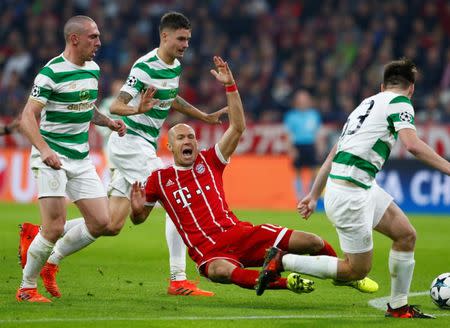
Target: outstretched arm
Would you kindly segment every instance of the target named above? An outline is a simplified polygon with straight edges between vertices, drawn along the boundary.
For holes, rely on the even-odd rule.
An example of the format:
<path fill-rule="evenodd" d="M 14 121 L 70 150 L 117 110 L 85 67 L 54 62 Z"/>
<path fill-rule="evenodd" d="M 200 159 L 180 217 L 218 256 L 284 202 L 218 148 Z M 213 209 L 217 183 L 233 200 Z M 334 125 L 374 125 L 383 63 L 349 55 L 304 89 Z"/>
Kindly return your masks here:
<path fill-rule="evenodd" d="M 218 144 L 220 151 L 226 161 L 233 154 L 246 127 L 243 107 L 241 99 L 238 91 L 231 71 L 227 63 L 219 56 L 214 56 L 214 63 L 217 69 L 210 72 L 215 76 L 217 80 L 225 85 L 228 109 L 229 122 L 230 122 L 229 126 L 219 141 Z"/>
<path fill-rule="evenodd" d="M 413 129 L 404 128 L 404 129 L 399 130 L 398 135 L 402 143 L 408 151 L 418 159 L 428 165 L 438 170 L 447 175 L 450 175 L 450 162 L 440 156 L 430 147 L 418 137 L 415 130 Z"/>
<path fill-rule="evenodd" d="M 153 206 L 146 206 L 145 191 L 142 186 L 141 182 L 135 182 L 132 186 L 130 197 L 131 212 L 130 217 L 131 221 L 136 225 L 142 223 L 146 220 L 153 208 Z"/>
<path fill-rule="evenodd" d="M 145 113 L 152 109 L 156 105 L 159 103 L 159 100 L 153 98 L 157 90 L 152 86 L 148 88 L 148 89 L 141 93 L 141 97 L 139 105 L 136 107 L 129 106 L 128 103 L 131 101 L 132 97 L 128 92 L 121 91 L 117 97 L 113 102 L 110 108 L 110 113 L 122 116 L 127 116 L 140 114 Z"/>
<path fill-rule="evenodd" d="M 220 124 L 221 122 L 220 117 L 227 112 L 227 106 L 213 113 L 209 114 L 203 112 L 195 107 L 179 96 L 177 96 L 171 106 L 173 109 L 183 114 L 202 121 L 211 124 Z"/>
<path fill-rule="evenodd" d="M 315 210 L 318 200 L 322 192 L 325 187 L 328 176 L 331 170 L 332 161 L 336 153 L 337 145 L 335 145 L 330 152 L 319 170 L 312 187 L 310 193 L 298 203 L 297 208 L 298 212 L 304 219 L 308 219 Z"/>

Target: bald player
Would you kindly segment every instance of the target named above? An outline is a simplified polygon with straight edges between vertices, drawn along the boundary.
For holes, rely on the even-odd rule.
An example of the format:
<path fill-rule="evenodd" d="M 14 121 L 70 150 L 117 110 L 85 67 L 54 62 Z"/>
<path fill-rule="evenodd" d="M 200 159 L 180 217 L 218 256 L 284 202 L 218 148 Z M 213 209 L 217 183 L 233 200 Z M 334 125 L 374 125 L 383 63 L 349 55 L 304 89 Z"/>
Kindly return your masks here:
<path fill-rule="evenodd" d="M 64 34 L 66 45 L 63 53 L 49 61 L 36 76 L 30 96 L 25 106 L 20 123 L 21 132 L 30 140 L 32 147 L 30 164 L 35 176 L 38 188 L 38 199 L 42 225 L 41 230 L 30 244 L 27 252 L 20 252 L 22 263 L 24 267 L 22 281 L 16 295 L 18 302 L 50 302 L 49 299 L 39 294 L 37 290 L 37 278 L 58 239 L 62 235 L 66 218 L 66 194 L 77 206 L 85 219 L 85 222 L 72 229 L 64 235 L 65 245 L 74 249 L 80 249 L 91 243 L 99 236 L 103 234 L 110 221 L 110 214 L 105 190 L 89 157 L 88 133 L 90 122 L 101 126 L 105 126 L 123 136 L 127 130 L 122 120 L 111 120 L 97 111 L 95 104 L 98 92 L 99 66 L 92 60 L 101 44 L 99 30 L 96 23 L 88 16 L 74 16 L 67 21 L 64 27 Z"/>

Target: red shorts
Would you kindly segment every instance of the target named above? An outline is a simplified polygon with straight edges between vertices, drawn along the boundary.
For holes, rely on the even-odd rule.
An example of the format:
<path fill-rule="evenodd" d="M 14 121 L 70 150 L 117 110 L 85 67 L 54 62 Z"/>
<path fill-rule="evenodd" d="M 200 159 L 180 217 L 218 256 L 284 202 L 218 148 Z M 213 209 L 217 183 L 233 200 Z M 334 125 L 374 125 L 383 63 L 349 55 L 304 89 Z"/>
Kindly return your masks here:
<path fill-rule="evenodd" d="M 218 239 L 216 236 L 217 243 L 207 250 L 204 256 L 200 258 L 194 258 L 197 264 L 199 271 L 202 275 L 206 275 L 204 271 L 208 263 L 217 259 L 224 259 L 242 267 L 259 267 L 263 265 L 265 253 L 268 248 L 275 246 L 287 252 L 289 240 L 293 230 L 276 225 L 270 224 L 264 224 L 255 226 L 248 222 L 240 222 L 240 224 L 222 233 Z M 280 235 L 281 239 L 277 240 Z M 273 244 L 277 241 L 277 245 Z"/>

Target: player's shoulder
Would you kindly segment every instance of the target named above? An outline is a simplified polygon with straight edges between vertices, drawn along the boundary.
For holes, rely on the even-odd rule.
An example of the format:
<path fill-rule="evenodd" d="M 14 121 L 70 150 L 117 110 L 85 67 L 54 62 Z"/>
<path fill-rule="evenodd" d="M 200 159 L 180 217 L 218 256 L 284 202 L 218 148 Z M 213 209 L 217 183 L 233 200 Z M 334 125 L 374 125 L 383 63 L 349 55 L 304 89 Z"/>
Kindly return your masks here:
<path fill-rule="evenodd" d="M 94 61 L 87 61 L 85 64 L 85 69 L 88 70 L 99 71 L 100 69 L 99 65 Z"/>
<path fill-rule="evenodd" d="M 59 56 L 54 57 L 47 62 L 44 66 L 45 67 L 49 67 L 54 66 L 58 64 L 64 63 L 65 61 L 65 60 L 62 54 L 58 55 Z"/>
<path fill-rule="evenodd" d="M 215 153 L 214 148 L 214 146 L 208 148 L 204 148 L 200 149 L 199 153 L 203 155 L 204 156 L 208 156 L 206 155 Z"/>
<path fill-rule="evenodd" d="M 134 65 L 136 65 L 140 63 L 150 63 L 159 60 L 158 56 L 157 55 L 157 49 L 159 48 L 156 48 L 151 51 L 138 58 L 135 62 Z"/>
<path fill-rule="evenodd" d="M 63 64 L 65 61 L 64 57 L 61 55 L 59 55 L 49 60 L 39 71 L 40 74 L 46 75 L 49 73 L 53 73 L 57 67 L 63 65 Z"/>
<path fill-rule="evenodd" d="M 394 104 L 405 104 L 413 106 L 412 105 L 411 99 L 406 96 L 395 92 L 389 91 L 383 91 L 373 96 L 374 100 L 382 101 L 389 105 Z"/>
<path fill-rule="evenodd" d="M 172 163 L 166 163 L 161 167 L 151 172 L 150 176 L 157 176 L 161 174 L 167 174 L 174 171 L 174 164 Z"/>

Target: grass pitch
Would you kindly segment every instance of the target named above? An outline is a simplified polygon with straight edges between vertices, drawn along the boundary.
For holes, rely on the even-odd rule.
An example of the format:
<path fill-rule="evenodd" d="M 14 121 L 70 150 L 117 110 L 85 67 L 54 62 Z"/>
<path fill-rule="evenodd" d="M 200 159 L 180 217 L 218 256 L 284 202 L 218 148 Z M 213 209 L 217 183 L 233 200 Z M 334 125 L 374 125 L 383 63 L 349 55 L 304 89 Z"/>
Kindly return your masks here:
<path fill-rule="evenodd" d="M 450 271 L 448 242 L 450 227 L 450 219 L 443 217 L 411 216 L 411 220 L 418 233 L 416 256 L 416 266 L 411 292 L 410 303 L 421 304 L 424 311 L 438 316 L 436 320 L 397 320 L 384 318 L 384 312 L 368 304 L 370 300 L 375 304 L 383 304 L 383 300 L 390 292 L 387 263 L 390 241 L 375 232 L 375 250 L 373 268 L 370 276 L 379 282 L 381 288 L 376 294 L 366 295 L 346 287 L 335 287 L 328 281 L 316 279 L 316 291 L 310 294 L 299 295 L 286 291 L 266 291 L 263 296 L 257 297 L 254 291 L 242 289 L 236 286 L 214 284 L 198 276 L 192 261 L 188 258 L 188 275 L 190 279 L 200 279 L 200 287 L 216 292 L 216 296 L 211 298 L 181 297 L 167 296 L 166 291 L 168 283 L 168 255 L 164 234 L 164 212 L 157 208 L 147 222 L 139 226 L 132 226 L 129 220 L 118 237 L 103 237 L 87 248 L 69 257 L 62 262 L 58 280 L 63 296 L 49 304 L 37 304 L 17 303 L 14 297 L 21 278 L 21 272 L 17 258 L 18 236 L 18 224 L 24 221 L 39 223 L 37 204 L 25 205 L 0 202 L 0 327 L 211 327 L 290 327 L 294 326 L 315 327 L 361 327 L 365 326 L 380 327 L 387 325 L 394 327 L 450 327 L 450 311 L 441 310 L 434 306 L 426 293 L 431 282 L 438 274 Z M 323 214 L 316 214 L 308 221 L 301 220 L 295 212 L 249 211 L 236 211 L 237 217 L 256 223 L 275 223 L 296 229 L 314 232 L 326 239 L 338 249 L 338 243 L 335 231 Z M 78 216 L 77 208 L 70 206 L 68 218 Z M 47 295 L 39 280 L 39 290 Z"/>

